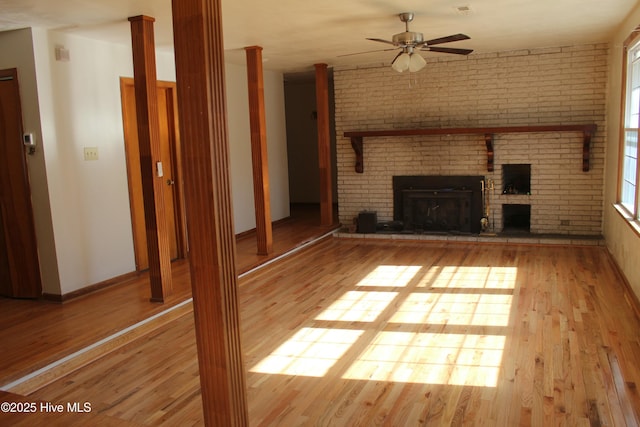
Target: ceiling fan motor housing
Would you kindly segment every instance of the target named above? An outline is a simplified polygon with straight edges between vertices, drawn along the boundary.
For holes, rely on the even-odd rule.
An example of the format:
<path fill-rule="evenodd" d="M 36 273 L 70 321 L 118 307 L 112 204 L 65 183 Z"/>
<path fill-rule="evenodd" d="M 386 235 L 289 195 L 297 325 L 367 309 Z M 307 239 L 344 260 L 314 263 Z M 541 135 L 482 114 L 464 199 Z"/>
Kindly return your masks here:
<path fill-rule="evenodd" d="M 423 34 L 418 32 L 405 31 L 401 33 L 395 34 L 392 39 L 394 45 L 401 46 L 415 46 L 423 42 Z"/>
<path fill-rule="evenodd" d="M 369 40 L 392 45 L 402 49 L 392 62 L 395 70 L 401 72 L 409 69 L 410 72 L 417 71 L 424 66 L 424 60 L 418 55 L 413 55 L 414 50 L 421 49 L 425 51 L 462 55 L 467 55 L 474 51 L 471 49 L 463 49 L 433 46 L 440 44 L 470 39 L 470 37 L 464 34 L 454 34 L 449 36 L 437 38 L 425 41 L 422 33 L 418 32 L 409 31 L 409 22 L 413 21 L 414 14 L 409 12 L 399 14 L 400 20 L 405 23 L 405 32 L 403 32 L 393 35 L 391 41 L 378 38 L 366 38 Z M 413 59 L 413 65 L 407 63 L 407 59 Z"/>

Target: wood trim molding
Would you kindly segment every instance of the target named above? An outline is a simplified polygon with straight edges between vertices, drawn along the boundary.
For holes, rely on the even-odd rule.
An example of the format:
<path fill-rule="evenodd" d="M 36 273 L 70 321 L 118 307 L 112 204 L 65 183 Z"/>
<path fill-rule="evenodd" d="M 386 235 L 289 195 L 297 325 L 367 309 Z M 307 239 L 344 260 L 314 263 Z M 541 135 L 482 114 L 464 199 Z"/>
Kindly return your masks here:
<path fill-rule="evenodd" d="M 351 145 L 355 155 L 355 165 L 354 165 L 356 173 L 364 173 L 364 145 L 362 136 L 351 135 Z M 345 136 L 350 136 L 346 133 L 345 131 Z"/>
<path fill-rule="evenodd" d="M 624 298 L 628 305 L 632 308 L 635 313 L 637 318 L 640 320 L 640 300 L 638 295 L 634 291 L 631 285 L 627 279 L 608 246 L 606 248 L 607 250 L 608 258 L 612 265 L 614 269 L 623 288 Z"/>
<path fill-rule="evenodd" d="M 362 174 L 364 170 L 364 147 L 363 138 L 368 137 L 406 136 L 425 135 L 480 134 L 484 134 L 487 151 L 487 171 L 493 171 L 494 154 L 493 149 L 493 134 L 500 133 L 526 133 L 549 132 L 583 132 L 583 138 L 582 170 L 587 173 L 590 168 L 590 150 L 592 137 L 597 129 L 597 124 L 588 124 L 584 125 L 547 125 L 525 126 L 497 127 L 437 128 L 413 129 L 400 129 L 365 131 L 352 131 L 344 132 L 344 136 L 351 139 L 351 144 L 355 154 L 355 171 Z"/>
<path fill-rule="evenodd" d="M 146 228 L 151 294 L 151 302 L 163 302 L 172 292 L 172 284 L 170 246 L 164 198 L 164 180 L 158 166 L 161 158 L 155 55 L 155 46 L 153 28 L 154 19 L 143 15 L 129 18 L 131 30 L 137 122 L 145 222 Z"/>
<path fill-rule="evenodd" d="M 253 185 L 256 225 L 257 251 L 258 255 L 269 255 L 273 250 L 273 244 L 270 203 L 269 175 L 267 151 L 266 116 L 264 101 L 264 88 L 262 58 L 262 47 L 258 46 L 245 47 L 246 55 L 250 125 L 253 179 Z"/>
<path fill-rule="evenodd" d="M 320 208 L 321 226 L 327 226 L 333 224 L 333 197 L 332 180 L 330 126 L 329 99 L 327 64 L 315 64 L 315 78 L 316 98 L 319 166 L 320 180 Z"/>
<path fill-rule="evenodd" d="M 631 212 L 630 212 L 622 205 L 618 203 L 614 203 L 612 206 L 613 208 L 620 216 L 626 223 L 635 234 L 640 237 L 640 221 L 636 220 Z"/>
<path fill-rule="evenodd" d="M 49 301 L 60 303 L 68 302 L 106 288 L 117 285 L 121 285 L 125 282 L 147 274 L 147 272 L 134 271 L 113 277 L 104 281 L 93 284 L 71 292 L 60 295 L 58 294 L 43 293 L 43 299 Z"/>
<path fill-rule="evenodd" d="M 177 86 L 185 196 L 190 253 L 189 257 L 200 380 L 205 426 L 245 426 L 249 424 L 247 404 L 245 374 L 241 345 L 241 333 L 235 260 L 235 242 L 229 170 L 229 157 L 221 0 L 172 0 L 172 10 Z"/>
<path fill-rule="evenodd" d="M 494 136 L 493 133 L 487 133 L 484 135 L 487 154 L 487 171 L 490 172 L 494 171 L 494 155 L 493 140 Z"/>
<path fill-rule="evenodd" d="M 624 178 L 625 147 L 626 143 L 626 117 L 627 109 L 626 105 L 628 84 L 627 80 L 628 76 L 627 73 L 629 66 L 628 62 L 629 56 L 629 49 L 638 42 L 640 35 L 640 24 L 629 34 L 623 43 L 622 50 L 622 66 L 620 109 L 619 126 L 618 157 L 617 177 L 616 198 L 617 203 L 622 201 L 622 190 Z M 637 217 L 640 204 L 639 197 L 635 196 L 635 201 L 633 214 Z M 636 168 L 636 183 L 640 182 L 640 168 Z M 640 147 L 637 147 L 637 153 L 640 153 Z"/>

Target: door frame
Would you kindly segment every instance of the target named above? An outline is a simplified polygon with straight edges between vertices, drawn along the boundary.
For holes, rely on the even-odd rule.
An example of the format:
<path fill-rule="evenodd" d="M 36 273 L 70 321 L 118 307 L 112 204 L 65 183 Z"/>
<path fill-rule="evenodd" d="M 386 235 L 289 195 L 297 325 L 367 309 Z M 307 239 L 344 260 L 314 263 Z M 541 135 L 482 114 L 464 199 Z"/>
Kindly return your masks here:
<path fill-rule="evenodd" d="M 174 192 L 174 214 L 177 254 L 177 259 L 186 258 L 188 253 L 188 245 L 183 185 L 179 126 L 176 87 L 176 82 L 162 81 L 157 81 L 157 87 L 168 90 L 167 113 L 167 119 L 169 123 L 169 128 L 173 130 L 169 137 L 169 146 L 171 157 L 171 166 L 175 176 Z M 129 154 L 128 146 L 138 140 L 136 135 L 131 135 L 128 124 L 131 119 L 130 114 L 135 115 L 136 111 L 130 111 L 126 108 L 125 95 L 125 88 L 134 88 L 134 79 L 129 77 L 120 77 L 121 101 L 127 174 L 135 258 L 136 270 L 141 271 L 148 268 L 146 239 L 141 239 L 140 235 L 146 231 L 144 221 L 144 206 L 141 196 L 139 200 L 134 186 L 132 177 L 134 173 L 139 174 L 140 170 L 134 170 Z M 143 260 L 147 260 L 144 268 L 140 268 Z M 138 223 L 142 217 L 142 224 Z"/>
<path fill-rule="evenodd" d="M 7 137 L 16 141 L 5 141 L 8 145 L 0 147 L 0 152 L 5 160 L 7 168 L 1 173 L 5 176 L 0 183 L 2 198 L 8 198 L 10 203 L 3 203 L 0 198 L 0 223 L 2 239 L 6 244 L 6 263 L 5 270 L 8 274 L 10 283 L 4 284 L 0 289 L 3 295 L 18 298 L 40 298 L 42 294 L 42 286 L 36 234 L 30 187 L 26 152 L 22 140 L 24 130 L 22 120 L 22 111 L 17 68 L 0 70 L 0 79 L 13 82 L 13 90 L 14 105 L 10 107 L 16 115 L 11 118 L 14 135 L 9 135 L 9 127 L 2 124 L 7 133 Z"/>

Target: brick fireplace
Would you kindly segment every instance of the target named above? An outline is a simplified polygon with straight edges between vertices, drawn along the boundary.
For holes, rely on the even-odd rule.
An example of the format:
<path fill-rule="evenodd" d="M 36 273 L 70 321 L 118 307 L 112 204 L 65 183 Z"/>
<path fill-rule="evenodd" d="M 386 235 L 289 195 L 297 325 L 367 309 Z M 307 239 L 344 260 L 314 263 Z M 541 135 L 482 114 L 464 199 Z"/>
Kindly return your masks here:
<path fill-rule="evenodd" d="M 605 116 L 608 49 L 605 43 L 589 45 L 473 55 L 463 58 L 430 58 L 425 70 L 410 76 L 397 74 L 387 66 L 378 64 L 368 67 L 334 69 L 339 221 L 349 226 L 361 211 L 375 211 L 379 222 L 399 220 L 393 186 L 394 176 L 461 176 L 484 177 L 495 184 L 490 194 L 489 222 L 496 233 L 514 227 L 535 234 L 597 235 L 602 233 L 604 152 L 606 129 Z M 382 136 L 365 140 L 361 160 L 364 167 L 361 174 L 354 169 L 356 155 L 350 138 L 344 136 L 344 132 L 398 129 L 444 129 L 448 128 L 562 125 L 580 125 L 597 124 L 597 130 L 588 144 L 583 144 L 583 135 L 578 132 L 498 133 L 493 134 L 491 156 L 492 168 L 488 169 L 488 150 L 483 135 L 442 134 L 437 135 Z M 406 191 L 406 196 L 414 202 L 413 212 L 426 215 L 427 219 L 413 221 L 419 226 L 439 221 L 438 211 L 442 205 L 425 193 Z M 439 199 L 446 199 L 441 190 L 460 191 L 456 185 L 442 183 L 426 190 L 439 190 Z M 589 148 L 589 169 L 584 169 L 585 145 Z M 469 219 L 472 234 L 478 222 L 477 217 Z M 506 165 L 517 165 L 505 175 L 502 167 Z"/>

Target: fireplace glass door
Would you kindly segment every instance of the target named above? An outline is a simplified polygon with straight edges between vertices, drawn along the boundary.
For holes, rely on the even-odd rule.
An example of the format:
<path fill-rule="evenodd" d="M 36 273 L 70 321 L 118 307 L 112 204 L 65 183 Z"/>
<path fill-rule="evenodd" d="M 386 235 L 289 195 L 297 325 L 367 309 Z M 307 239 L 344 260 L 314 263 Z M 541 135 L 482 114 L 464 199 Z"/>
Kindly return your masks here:
<path fill-rule="evenodd" d="M 416 232 L 470 232 L 471 203 L 472 191 L 468 190 L 418 190 L 408 189 L 402 191 L 404 229 Z"/>

